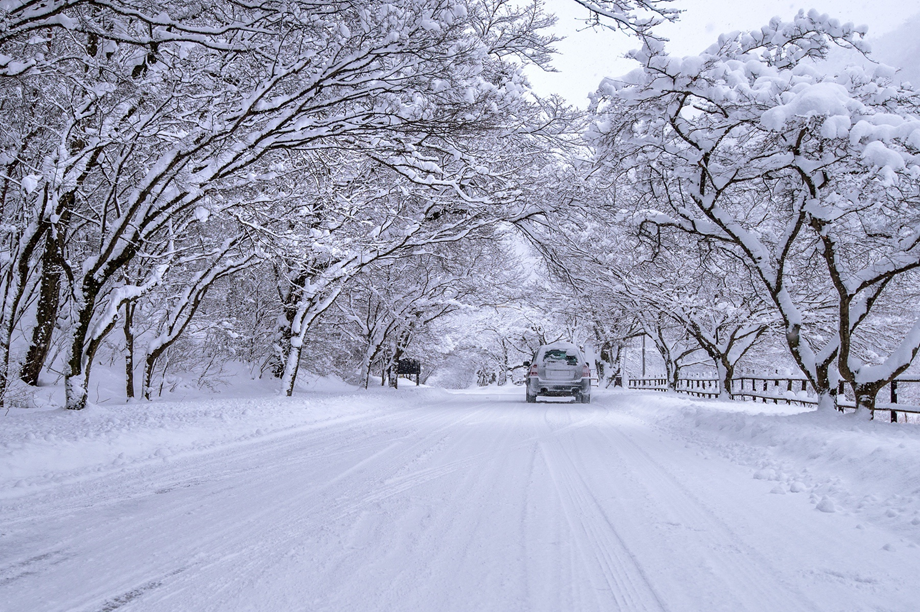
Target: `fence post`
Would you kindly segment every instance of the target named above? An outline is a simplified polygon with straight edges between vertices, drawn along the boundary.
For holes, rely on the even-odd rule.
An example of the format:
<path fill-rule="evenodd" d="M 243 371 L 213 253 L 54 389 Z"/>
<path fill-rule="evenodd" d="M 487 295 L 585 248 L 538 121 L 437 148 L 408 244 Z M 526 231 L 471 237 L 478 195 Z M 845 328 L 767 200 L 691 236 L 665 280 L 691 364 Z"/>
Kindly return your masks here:
<path fill-rule="evenodd" d="M 890 387 L 890 401 L 893 405 L 898 403 L 897 392 L 897 387 L 898 383 L 897 380 L 892 380 Z M 891 409 L 890 412 L 890 422 L 897 423 L 898 419 L 896 410 Z"/>

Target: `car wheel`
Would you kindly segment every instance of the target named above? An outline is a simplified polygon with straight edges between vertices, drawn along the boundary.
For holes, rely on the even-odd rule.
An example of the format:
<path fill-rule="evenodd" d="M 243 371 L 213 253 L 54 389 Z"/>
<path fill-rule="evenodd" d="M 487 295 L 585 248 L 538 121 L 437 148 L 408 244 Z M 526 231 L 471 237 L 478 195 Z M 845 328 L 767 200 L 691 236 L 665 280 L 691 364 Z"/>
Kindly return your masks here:
<path fill-rule="evenodd" d="M 590 394 L 584 395 L 586 394 L 581 394 L 579 397 L 581 403 L 586 404 L 590 404 L 591 398 Z"/>
<path fill-rule="evenodd" d="M 528 392 L 526 395 L 526 402 L 529 403 L 536 403 L 536 399 L 537 397 L 536 395 L 532 395 Z"/>

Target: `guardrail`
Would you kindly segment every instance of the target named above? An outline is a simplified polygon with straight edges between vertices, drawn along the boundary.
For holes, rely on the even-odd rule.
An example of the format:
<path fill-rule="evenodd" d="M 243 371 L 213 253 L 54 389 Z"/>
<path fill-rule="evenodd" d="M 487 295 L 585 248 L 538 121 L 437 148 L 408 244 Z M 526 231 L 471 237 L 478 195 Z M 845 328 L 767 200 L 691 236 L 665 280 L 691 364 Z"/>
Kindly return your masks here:
<path fill-rule="evenodd" d="M 799 378 L 760 376 L 742 376 L 733 379 L 730 393 L 732 398 L 767 403 L 781 403 L 804 405 L 817 405 L 818 399 L 808 380 Z M 891 422 L 900 422 L 899 414 L 904 416 L 904 421 L 909 414 L 920 415 L 920 383 L 920 379 L 905 379 L 894 380 L 888 387 L 888 402 L 877 401 L 873 413 L 873 419 L 877 412 L 887 412 Z M 703 398 L 715 398 L 720 396 L 721 380 L 713 378 L 679 378 L 677 385 L 676 392 Z M 646 378 L 629 378 L 627 387 L 631 389 L 640 390 L 668 391 L 666 377 L 648 377 Z M 838 408 L 842 410 L 855 409 L 855 402 L 846 396 L 848 390 L 843 382 L 839 384 L 838 395 Z M 878 397 L 884 397 L 884 387 Z M 903 403 L 906 399 L 909 403 Z"/>

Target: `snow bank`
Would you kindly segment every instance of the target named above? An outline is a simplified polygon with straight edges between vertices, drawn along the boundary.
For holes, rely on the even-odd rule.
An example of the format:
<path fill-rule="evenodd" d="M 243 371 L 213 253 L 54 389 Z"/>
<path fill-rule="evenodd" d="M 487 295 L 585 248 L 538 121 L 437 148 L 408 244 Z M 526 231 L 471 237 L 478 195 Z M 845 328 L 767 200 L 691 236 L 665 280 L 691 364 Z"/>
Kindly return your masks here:
<path fill-rule="evenodd" d="M 920 435 L 919 426 L 864 421 L 851 415 L 825 414 L 790 406 L 757 404 L 750 402 L 699 401 L 672 395 L 630 392 L 629 410 L 655 422 L 656 426 L 698 450 L 703 455 L 713 454 L 750 468 L 752 478 L 772 483 L 771 493 L 806 495 L 817 511 L 847 513 L 867 522 L 886 526 L 914 544 L 920 543 Z"/>
<path fill-rule="evenodd" d="M 411 389 L 395 391 L 388 388 L 360 391 L 337 379 L 305 375 L 302 391 L 289 398 L 244 386 L 237 396 L 115 405 L 93 405 L 77 413 L 60 408 L 38 409 L 14 409 L 0 415 L 0 499 L 17 496 L 67 482 L 73 482 L 158 461 L 169 461 L 179 457 L 204 453 L 257 440 L 369 417 L 393 407 L 394 396 L 398 393 L 402 402 L 419 402 L 418 394 Z M 428 395 L 442 392 L 428 390 Z"/>

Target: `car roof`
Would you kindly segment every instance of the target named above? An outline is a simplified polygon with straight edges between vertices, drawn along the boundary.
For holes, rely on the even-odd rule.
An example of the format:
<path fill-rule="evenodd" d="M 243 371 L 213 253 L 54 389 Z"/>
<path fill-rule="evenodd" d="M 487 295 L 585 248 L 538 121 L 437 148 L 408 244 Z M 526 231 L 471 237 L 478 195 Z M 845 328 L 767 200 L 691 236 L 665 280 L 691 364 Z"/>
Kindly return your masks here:
<path fill-rule="evenodd" d="M 581 353 L 580 349 L 573 343 L 560 341 L 541 346 L 538 352 L 544 352 L 551 350 L 563 350 L 567 353 Z"/>

